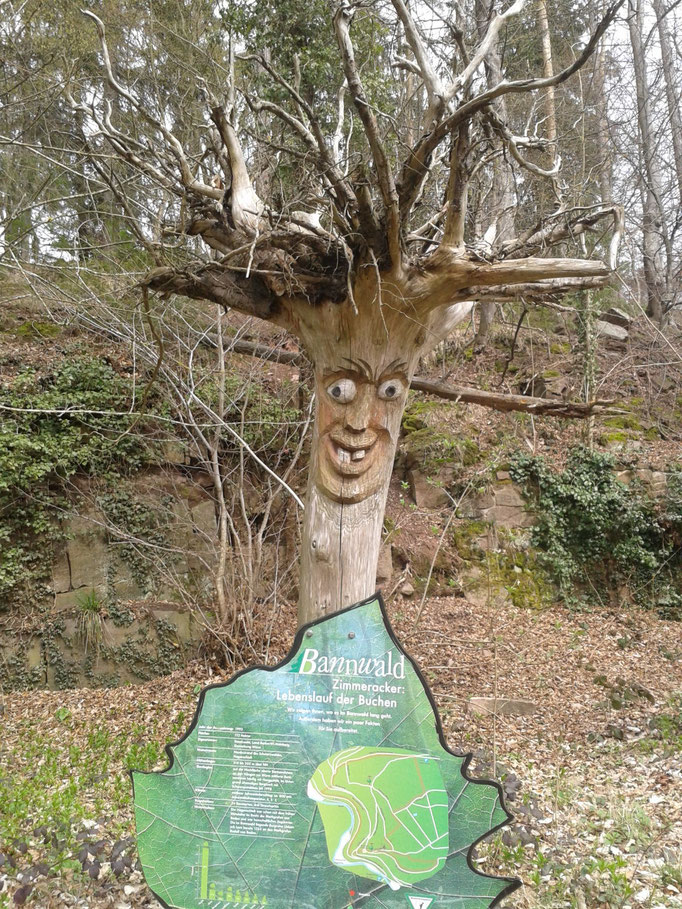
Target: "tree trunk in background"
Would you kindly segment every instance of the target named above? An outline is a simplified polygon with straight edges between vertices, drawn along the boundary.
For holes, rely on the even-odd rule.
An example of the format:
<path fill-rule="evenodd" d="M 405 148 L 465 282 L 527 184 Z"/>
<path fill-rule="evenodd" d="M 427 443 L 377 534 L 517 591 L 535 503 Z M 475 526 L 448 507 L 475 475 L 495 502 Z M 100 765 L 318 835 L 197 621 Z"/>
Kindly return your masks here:
<path fill-rule="evenodd" d="M 551 78 L 554 74 L 552 56 L 551 39 L 546 0 L 537 0 L 538 20 L 541 37 L 543 64 L 543 74 L 546 79 Z M 550 144 L 548 151 L 550 162 L 550 168 L 554 166 L 557 153 L 557 127 L 555 97 L 555 88 L 550 85 L 545 92 L 544 99 L 547 138 Z"/>
<path fill-rule="evenodd" d="M 607 204 L 612 201 L 612 152 L 610 141 L 606 87 L 605 44 L 601 42 L 595 53 L 595 64 L 593 82 L 593 90 L 595 98 L 597 142 L 598 153 L 600 157 L 599 172 L 599 184 L 602 203 Z M 590 8 L 590 21 L 591 26 L 598 21 L 602 12 L 602 0 L 597 0 Z"/>
<path fill-rule="evenodd" d="M 503 155 L 495 158 L 493 164 L 493 185 L 491 207 L 491 221 L 496 223 L 496 240 L 502 242 L 512 239 L 514 235 L 514 217 L 516 206 L 515 188 L 511 169 Z M 475 349 L 482 349 L 486 346 L 491 328 L 494 323 L 497 305 L 493 302 L 481 302 L 479 306 L 479 321 L 474 344 Z M 501 60 L 497 46 L 494 42 L 487 55 L 485 61 L 487 83 L 490 88 L 500 82 L 502 78 Z M 476 0 L 475 12 L 479 39 L 484 37 L 488 25 L 490 9 L 486 0 Z M 507 121 L 507 107 L 503 97 L 494 102 L 503 119 Z"/>
<path fill-rule="evenodd" d="M 661 48 L 661 60 L 665 84 L 667 104 L 669 113 L 676 175 L 679 195 L 678 200 L 682 206 L 682 117 L 680 111 L 680 103 L 675 77 L 675 54 L 666 15 L 666 4 L 659 0 L 653 0 L 653 5 L 656 16 Z"/>
<path fill-rule="evenodd" d="M 494 323 L 497 309 L 497 305 L 495 302 L 487 301 L 479 303 L 479 318 L 478 325 L 474 342 L 474 349 L 481 352 L 487 345 L 491 328 Z"/>
<path fill-rule="evenodd" d="M 662 191 L 661 177 L 656 157 L 656 144 L 652 129 L 652 116 L 648 82 L 642 37 L 641 0 L 628 0 L 628 23 L 632 50 L 637 102 L 640 141 L 641 177 L 640 183 L 642 203 L 643 265 L 647 294 L 647 314 L 660 323 L 663 313 L 663 300 L 665 295 L 664 214 L 661 207 Z"/>

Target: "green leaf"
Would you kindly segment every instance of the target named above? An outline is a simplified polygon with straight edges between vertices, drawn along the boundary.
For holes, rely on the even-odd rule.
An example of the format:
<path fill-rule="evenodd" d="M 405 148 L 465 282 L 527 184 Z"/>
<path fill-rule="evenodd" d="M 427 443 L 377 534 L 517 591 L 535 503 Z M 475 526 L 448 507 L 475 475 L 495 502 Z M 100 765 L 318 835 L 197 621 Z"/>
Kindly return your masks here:
<path fill-rule="evenodd" d="M 169 748 L 171 764 L 163 773 L 133 773 L 139 854 L 148 884 L 163 904 L 180 909 L 225 909 L 236 904 L 289 909 L 375 909 L 433 904 L 433 909 L 486 909 L 518 882 L 480 875 L 469 862 L 472 845 L 508 820 L 497 783 L 470 780 L 465 773 L 467 759 L 446 750 L 438 717 L 423 679 L 394 638 L 380 600 L 374 598 L 301 630 L 287 660 L 275 669 L 256 668 L 237 675 L 229 683 L 203 690 L 194 722 L 184 739 Z"/>
<path fill-rule="evenodd" d="M 71 713 L 70 709 L 64 706 L 60 706 L 55 712 L 55 718 L 61 723 L 65 723 L 71 717 Z"/>

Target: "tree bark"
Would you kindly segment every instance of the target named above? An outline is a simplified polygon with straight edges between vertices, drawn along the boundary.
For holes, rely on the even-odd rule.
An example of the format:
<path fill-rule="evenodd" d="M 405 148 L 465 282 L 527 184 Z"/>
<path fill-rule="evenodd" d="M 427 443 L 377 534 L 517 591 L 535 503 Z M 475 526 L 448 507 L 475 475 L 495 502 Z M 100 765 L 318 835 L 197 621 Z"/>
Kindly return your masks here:
<path fill-rule="evenodd" d="M 662 183 L 656 155 L 656 144 L 653 132 L 651 104 L 642 36 L 641 0 L 628 0 L 628 24 L 632 49 L 636 90 L 642 171 L 640 182 L 642 203 L 643 267 L 647 293 L 647 314 L 657 322 L 661 323 L 663 312 L 663 299 L 665 295 L 665 268 L 663 235 L 664 227 L 664 214 L 661 207 Z"/>
<path fill-rule="evenodd" d="M 339 610 L 371 595 L 375 590 L 376 573 L 388 486 L 387 481 L 379 492 L 356 504 L 337 503 L 324 496 L 310 478 L 304 518 L 300 564 L 300 586 L 298 616 L 299 626 Z"/>
<path fill-rule="evenodd" d="M 680 204 L 682 204 L 682 116 L 680 110 L 680 102 L 675 81 L 675 57 L 673 45 L 668 25 L 665 6 L 662 0 L 653 0 L 653 5 L 657 21 L 661 50 L 661 60 L 666 92 L 666 97 L 670 121 L 674 158 Z"/>

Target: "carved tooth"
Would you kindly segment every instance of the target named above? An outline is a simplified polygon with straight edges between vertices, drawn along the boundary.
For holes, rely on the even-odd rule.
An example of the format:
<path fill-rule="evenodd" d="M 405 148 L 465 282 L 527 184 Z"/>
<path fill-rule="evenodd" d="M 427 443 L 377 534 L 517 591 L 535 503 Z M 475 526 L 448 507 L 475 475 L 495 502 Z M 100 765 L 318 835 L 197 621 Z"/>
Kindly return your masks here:
<path fill-rule="evenodd" d="M 339 461 L 343 463 L 347 463 L 351 461 L 351 456 L 349 452 L 339 446 L 338 451 L 338 457 Z"/>
<path fill-rule="evenodd" d="M 361 460 L 365 457 L 365 453 L 366 453 L 364 449 L 360 449 L 362 450 L 357 450 L 352 453 L 352 460 L 357 461 Z"/>

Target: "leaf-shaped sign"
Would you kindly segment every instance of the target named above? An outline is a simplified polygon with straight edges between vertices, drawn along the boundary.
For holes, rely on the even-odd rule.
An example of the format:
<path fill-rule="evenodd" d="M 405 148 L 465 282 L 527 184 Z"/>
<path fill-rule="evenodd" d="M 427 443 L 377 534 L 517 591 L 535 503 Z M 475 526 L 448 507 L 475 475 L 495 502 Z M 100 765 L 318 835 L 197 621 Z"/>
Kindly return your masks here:
<path fill-rule="evenodd" d="M 468 759 L 447 750 L 434 703 L 419 670 L 396 642 L 379 595 L 300 630 L 289 658 L 274 669 L 255 667 L 202 692 L 194 721 L 184 739 L 169 748 L 170 767 L 161 773 L 134 773 L 135 807 L 139 854 L 147 882 L 163 905 L 177 909 L 233 909 L 243 906 L 277 909 L 391 909 L 456 909 L 488 909 L 519 882 L 482 875 L 469 862 L 473 844 L 508 821 L 497 783 L 469 779 L 465 773 Z"/>

